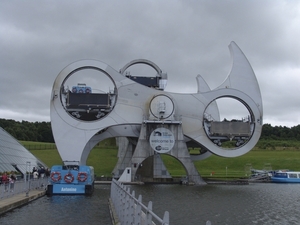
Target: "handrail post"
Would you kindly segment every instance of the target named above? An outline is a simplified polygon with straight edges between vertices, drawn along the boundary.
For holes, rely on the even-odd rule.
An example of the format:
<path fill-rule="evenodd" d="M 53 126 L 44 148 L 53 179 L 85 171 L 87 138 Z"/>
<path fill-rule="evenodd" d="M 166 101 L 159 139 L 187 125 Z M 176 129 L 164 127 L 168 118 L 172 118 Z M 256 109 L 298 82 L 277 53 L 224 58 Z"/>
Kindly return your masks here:
<path fill-rule="evenodd" d="M 139 195 L 136 207 L 135 214 L 135 224 L 141 224 L 141 215 L 142 209 L 141 205 L 142 201 L 142 197 L 143 196 Z"/>
<path fill-rule="evenodd" d="M 133 190 L 132 195 L 133 198 L 130 198 L 129 201 L 129 214 L 128 212 L 129 216 L 129 224 L 133 224 L 134 220 L 134 207 L 135 203 L 134 205 L 135 192 Z"/>
<path fill-rule="evenodd" d="M 162 225 L 166 225 L 169 224 L 169 212 L 167 211 L 165 211 L 163 218 L 163 220 Z"/>
<path fill-rule="evenodd" d="M 153 202 L 149 201 L 146 214 L 147 223 L 145 224 L 150 225 L 151 225 L 152 221 L 152 216 L 150 212 L 152 211 L 152 203 Z"/>

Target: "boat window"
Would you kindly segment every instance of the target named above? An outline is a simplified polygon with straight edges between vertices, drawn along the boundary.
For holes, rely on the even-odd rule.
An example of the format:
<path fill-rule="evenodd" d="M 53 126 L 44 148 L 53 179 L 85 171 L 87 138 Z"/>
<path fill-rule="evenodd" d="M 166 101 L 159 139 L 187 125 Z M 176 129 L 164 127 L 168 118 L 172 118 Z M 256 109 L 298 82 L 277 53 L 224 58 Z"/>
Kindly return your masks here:
<path fill-rule="evenodd" d="M 287 177 L 287 173 L 276 173 L 276 175 L 274 176 L 279 177 Z"/>
<path fill-rule="evenodd" d="M 297 174 L 289 174 L 289 178 L 297 178 Z"/>

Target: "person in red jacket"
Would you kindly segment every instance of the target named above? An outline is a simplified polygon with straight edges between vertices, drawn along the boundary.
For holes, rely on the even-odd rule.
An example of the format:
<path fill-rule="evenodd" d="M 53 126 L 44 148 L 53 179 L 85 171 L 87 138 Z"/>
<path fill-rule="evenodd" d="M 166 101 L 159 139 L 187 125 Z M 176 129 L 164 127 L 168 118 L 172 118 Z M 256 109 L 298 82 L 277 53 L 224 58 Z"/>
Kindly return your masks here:
<path fill-rule="evenodd" d="M 5 186 L 5 191 L 8 191 L 9 179 L 9 177 L 8 177 L 6 172 L 5 171 L 2 175 L 2 182 Z"/>

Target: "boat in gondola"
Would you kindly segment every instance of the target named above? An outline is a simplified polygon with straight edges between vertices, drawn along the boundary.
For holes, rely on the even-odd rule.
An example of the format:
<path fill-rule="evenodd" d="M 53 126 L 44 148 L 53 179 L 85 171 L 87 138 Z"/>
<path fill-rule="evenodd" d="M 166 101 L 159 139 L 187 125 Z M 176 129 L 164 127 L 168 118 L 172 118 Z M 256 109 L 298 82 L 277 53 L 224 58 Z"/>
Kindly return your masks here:
<path fill-rule="evenodd" d="M 94 188 L 94 168 L 90 166 L 82 165 L 54 165 L 51 169 L 51 171 L 49 179 L 46 193 L 48 196 L 61 194 L 66 195 L 92 195 Z"/>

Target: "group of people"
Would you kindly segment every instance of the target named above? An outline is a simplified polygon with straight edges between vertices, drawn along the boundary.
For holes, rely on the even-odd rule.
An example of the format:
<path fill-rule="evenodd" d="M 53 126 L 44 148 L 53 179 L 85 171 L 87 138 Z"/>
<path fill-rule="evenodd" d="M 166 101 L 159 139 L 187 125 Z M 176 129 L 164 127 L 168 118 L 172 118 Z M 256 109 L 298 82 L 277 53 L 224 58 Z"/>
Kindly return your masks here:
<path fill-rule="evenodd" d="M 2 175 L 0 175 L 0 184 L 3 185 L 4 185 L 4 191 L 6 192 L 11 191 L 9 192 L 13 192 L 14 190 L 15 183 L 17 179 L 17 177 L 13 171 L 9 173 L 4 171 Z M 33 179 L 48 177 L 50 176 L 50 170 L 47 168 L 41 167 L 38 169 L 35 167 L 33 167 L 32 173 Z"/>
<path fill-rule="evenodd" d="M 8 192 L 10 188 L 11 193 L 12 192 L 14 191 L 14 186 L 15 182 L 17 179 L 16 174 L 15 176 L 14 172 L 11 172 L 11 174 L 9 174 L 6 172 L 5 171 L 2 175 L 1 180 L 1 185 L 2 183 L 5 187 L 5 192 Z"/>
<path fill-rule="evenodd" d="M 33 179 L 44 178 L 45 176 L 48 177 L 50 176 L 50 172 L 48 168 L 46 169 L 43 167 L 42 167 L 38 169 L 35 167 L 34 166 L 32 171 L 33 177 Z"/>

